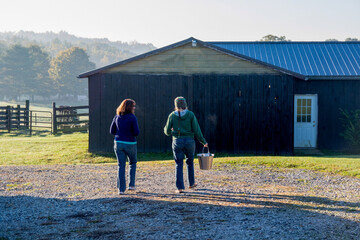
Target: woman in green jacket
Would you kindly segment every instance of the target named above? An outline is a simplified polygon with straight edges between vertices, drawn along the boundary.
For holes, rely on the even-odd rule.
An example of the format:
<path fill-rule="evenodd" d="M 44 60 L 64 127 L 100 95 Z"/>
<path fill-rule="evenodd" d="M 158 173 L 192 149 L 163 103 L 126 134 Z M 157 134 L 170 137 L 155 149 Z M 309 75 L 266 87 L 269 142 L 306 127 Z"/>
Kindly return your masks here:
<path fill-rule="evenodd" d="M 182 193 L 185 189 L 183 177 L 183 162 L 185 155 L 187 159 L 186 161 L 188 172 L 189 188 L 193 188 L 197 186 L 195 182 L 194 169 L 194 165 L 195 143 L 194 136 L 205 146 L 203 147 L 208 147 L 208 145 L 202 134 L 200 127 L 194 113 L 188 110 L 186 100 L 184 97 L 178 97 L 174 99 L 175 110 L 169 116 L 165 127 L 164 128 L 164 133 L 168 136 L 172 136 L 172 146 L 173 154 L 176 165 L 176 185 L 178 193 Z"/>

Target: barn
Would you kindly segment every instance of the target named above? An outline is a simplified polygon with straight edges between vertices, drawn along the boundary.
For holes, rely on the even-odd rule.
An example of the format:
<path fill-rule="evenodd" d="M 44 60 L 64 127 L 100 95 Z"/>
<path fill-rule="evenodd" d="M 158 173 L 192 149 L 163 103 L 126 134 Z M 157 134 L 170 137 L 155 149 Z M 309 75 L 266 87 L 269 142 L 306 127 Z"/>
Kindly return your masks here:
<path fill-rule="evenodd" d="M 194 38 L 190 38 L 165 47 L 79 75 L 80 78 L 88 78 L 89 90 L 89 152 L 113 152 L 113 137 L 109 133 L 109 126 L 117 107 L 124 98 L 132 98 L 138 103 L 136 112 L 141 133 L 138 139 L 138 152 L 161 152 L 170 151 L 171 139 L 162 133 L 168 115 L 173 109 L 173 99 L 177 96 L 184 96 L 187 100 L 190 108 L 196 115 L 204 135 L 213 152 L 292 155 L 295 148 L 312 148 L 332 150 L 342 150 L 347 148 L 347 142 L 339 135 L 343 130 L 340 121 L 340 109 L 354 110 L 360 108 L 360 42 L 204 42 Z"/>

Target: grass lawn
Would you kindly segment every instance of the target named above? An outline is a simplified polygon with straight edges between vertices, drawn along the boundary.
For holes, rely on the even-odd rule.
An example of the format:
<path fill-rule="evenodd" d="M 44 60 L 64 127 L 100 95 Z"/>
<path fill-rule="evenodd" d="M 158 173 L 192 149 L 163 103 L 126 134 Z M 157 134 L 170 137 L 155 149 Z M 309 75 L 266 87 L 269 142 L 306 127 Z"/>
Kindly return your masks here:
<path fill-rule="evenodd" d="M 114 154 L 93 154 L 88 152 L 88 133 L 79 133 L 56 135 L 50 135 L 49 133 L 45 133 L 42 135 L 35 135 L 30 137 L 29 135 L 18 135 L 14 132 L 10 133 L 0 132 L 0 165 L 27 165 L 50 164 L 90 164 L 111 163 L 115 163 L 117 162 Z M 139 154 L 139 160 L 168 160 L 172 159 L 172 154 Z"/>
<path fill-rule="evenodd" d="M 4 133 L 0 133 L 0 165 L 27 165 L 50 164 L 88 164 L 117 163 L 114 154 L 93 154 L 87 152 L 88 144 L 88 134 L 84 133 L 78 133 L 58 135 L 29 136 L 25 135 L 17 136 L 13 134 Z M 272 166 L 282 168 L 296 168 L 327 172 L 360 178 L 360 155 L 340 155 L 310 156 L 227 156 L 222 154 L 215 158 L 215 168 L 224 164 L 228 164 L 235 168 L 243 164 Z M 149 161 L 166 160 L 170 161 L 172 157 L 171 153 L 157 154 L 146 153 L 148 154 L 138 154 L 139 161 Z"/>

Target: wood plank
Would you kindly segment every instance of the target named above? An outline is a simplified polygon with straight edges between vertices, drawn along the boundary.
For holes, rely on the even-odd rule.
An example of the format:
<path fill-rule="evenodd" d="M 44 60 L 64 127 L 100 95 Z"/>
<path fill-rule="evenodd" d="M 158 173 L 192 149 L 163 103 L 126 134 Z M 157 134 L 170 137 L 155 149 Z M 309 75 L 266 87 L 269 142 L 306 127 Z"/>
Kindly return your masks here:
<path fill-rule="evenodd" d="M 77 125 L 75 124 L 87 123 L 90 121 L 86 120 L 78 120 L 74 121 L 76 120 L 72 121 L 58 122 L 57 121 L 57 126 L 64 125 L 65 123 L 65 125 L 69 124 L 73 124 Z M 41 123 L 41 121 L 37 121 L 37 123 Z M 45 122 L 48 123 L 50 122 Z"/>
<path fill-rule="evenodd" d="M 56 118 L 60 118 L 73 117 L 89 116 L 89 113 L 77 113 L 75 114 L 70 114 L 60 115 L 56 115 Z M 41 116 L 42 118 L 44 117 L 42 116 Z"/>
<path fill-rule="evenodd" d="M 233 113 L 233 149 L 232 149 L 234 153 L 239 153 L 239 138 L 240 122 L 240 118 L 239 113 L 240 107 L 239 109 L 240 99 L 238 94 L 239 88 L 239 81 L 237 76 L 232 76 L 231 79 L 232 83 L 233 99 L 232 109 Z"/>
<path fill-rule="evenodd" d="M 144 94 L 145 88 L 144 90 L 145 80 L 146 80 L 145 76 L 139 76 L 135 79 L 137 80 L 138 94 L 136 98 L 137 107 L 136 114 L 138 121 L 140 132 L 138 139 L 137 137 L 138 143 L 138 152 L 144 152 L 145 150 L 145 143 L 144 134 L 145 122 L 144 118 L 146 109 L 145 108 L 145 103 Z"/>
<path fill-rule="evenodd" d="M 239 128 L 238 132 L 239 136 L 239 141 L 238 150 L 237 148 L 238 153 L 243 153 L 244 146 L 245 140 L 244 134 L 245 130 L 245 121 L 244 116 L 245 118 L 245 114 L 244 91 L 244 81 L 243 76 L 239 75 L 238 77 L 239 85 L 238 89 L 239 101 Z"/>
<path fill-rule="evenodd" d="M 203 114 L 198 114 L 196 115 L 201 115 L 204 117 L 202 118 L 203 124 L 203 128 L 201 129 L 206 140 L 207 141 L 211 142 L 211 129 L 210 114 L 211 116 L 210 109 L 210 100 L 211 76 L 213 75 L 205 75 L 207 76 L 202 76 L 202 85 L 200 91 L 204 92 L 203 93 L 202 103 L 201 105 L 202 109 L 200 110 Z"/>
<path fill-rule="evenodd" d="M 270 140 L 271 142 L 270 135 L 270 131 L 271 131 L 269 119 L 270 117 L 270 94 L 269 81 L 268 77 L 264 77 L 262 82 L 261 85 L 263 98 L 262 115 L 263 120 L 262 121 L 263 126 L 262 129 L 262 143 L 261 141 L 262 146 L 262 150 L 263 154 L 270 154 L 269 146 Z"/>
<path fill-rule="evenodd" d="M 201 75 L 194 75 L 193 77 L 193 81 L 194 97 L 193 108 L 192 110 L 196 117 L 198 121 L 201 130 L 204 136 L 204 131 L 203 133 L 204 127 L 204 110 L 203 106 L 204 92 L 204 88 L 203 86 L 204 82 Z M 199 152 L 202 150 L 202 146 L 196 139 L 196 151 Z M 206 138 L 205 139 L 208 141 Z"/>
<path fill-rule="evenodd" d="M 163 128 L 165 125 L 169 114 L 171 114 L 174 109 L 173 99 L 174 100 L 172 93 L 172 89 L 173 87 L 174 77 L 172 76 L 168 76 L 170 77 L 163 76 L 166 82 L 165 87 L 165 94 L 164 107 L 165 115 L 163 124 Z M 162 130 L 162 133 L 165 138 L 165 143 L 166 151 L 172 152 L 171 151 L 171 149 L 172 137 L 169 137 L 164 134 Z"/>
<path fill-rule="evenodd" d="M 219 101 L 219 99 L 217 95 L 217 88 L 216 90 L 217 83 L 217 79 L 216 75 L 211 75 L 210 81 L 209 84 L 210 88 L 209 93 L 209 99 L 210 99 L 208 104 L 210 107 L 210 113 L 209 120 L 211 124 L 210 125 L 210 139 L 206 139 L 209 143 L 210 151 L 214 152 L 216 149 L 216 140 L 218 137 L 217 133 L 218 123 L 219 125 L 218 118 L 218 113 L 217 109 L 218 106 L 217 101 Z"/>
<path fill-rule="evenodd" d="M 230 125 L 231 121 L 230 116 L 228 109 L 228 105 L 230 101 L 229 96 L 229 76 L 225 75 L 221 77 L 222 79 L 222 97 L 224 100 L 224 104 L 221 111 L 223 119 L 222 125 L 222 129 L 223 135 L 226 138 L 222 138 L 222 142 L 221 149 L 223 149 L 223 151 L 228 152 L 229 150 L 230 138 L 229 140 L 230 132 Z"/>
<path fill-rule="evenodd" d="M 237 123 L 236 115 L 237 96 L 237 91 L 235 85 L 236 80 L 235 77 L 230 75 L 228 78 L 229 82 L 228 86 L 229 98 L 229 104 L 227 108 L 228 110 L 229 120 L 230 118 L 231 123 L 229 127 L 229 147 L 228 151 L 231 153 L 235 153 L 236 149 L 235 143 L 236 141 L 236 134 L 238 126 Z"/>
<path fill-rule="evenodd" d="M 100 107 L 101 95 L 100 97 L 101 92 L 101 88 L 100 83 L 101 85 L 100 77 L 97 73 L 96 75 L 90 76 L 88 80 L 89 92 L 89 151 L 91 152 L 95 152 L 101 150 L 99 149 L 100 133 L 100 128 L 98 127 L 101 117 Z"/>
<path fill-rule="evenodd" d="M 289 129 L 287 137 L 288 142 L 287 149 L 287 154 L 289 155 L 293 155 L 294 143 L 294 85 L 295 81 L 294 77 L 290 76 L 286 76 L 287 82 L 288 80 L 287 105 L 289 110 L 288 121 L 289 124 L 288 129 Z"/>
<path fill-rule="evenodd" d="M 106 103 L 106 108 L 102 111 L 106 114 L 104 117 L 103 132 L 105 136 L 103 139 L 105 145 L 104 150 L 105 148 L 107 152 L 113 152 L 114 142 L 114 137 L 113 135 L 109 133 L 110 126 L 114 117 L 116 113 L 117 104 L 114 100 L 114 99 L 116 95 L 116 77 L 113 75 L 106 75 L 105 84 L 104 99 Z"/>
<path fill-rule="evenodd" d="M 270 150 L 272 154 L 275 154 L 276 136 L 277 133 L 276 128 L 276 118 L 277 112 L 276 114 L 277 108 L 274 99 L 276 95 L 276 91 L 275 78 L 271 76 L 269 77 L 270 91 L 270 125 L 271 129 L 272 129 L 270 134 L 271 138 L 270 145 Z"/>
<path fill-rule="evenodd" d="M 153 115 L 152 117 L 153 121 L 153 128 L 152 126 L 153 134 L 153 140 L 154 144 L 153 149 L 154 152 L 161 152 L 162 150 L 162 141 L 161 143 L 162 135 L 162 129 L 161 108 L 159 107 L 161 103 L 161 94 L 163 91 L 163 87 L 160 76 L 154 75 L 152 75 L 150 82 L 151 80 L 153 86 L 156 86 L 152 92 L 153 93 L 152 106 L 151 110 Z"/>
<path fill-rule="evenodd" d="M 255 104 L 254 100 L 255 96 L 254 89 L 255 91 L 253 77 L 254 76 L 250 75 L 248 77 L 248 86 L 247 86 L 249 90 L 249 97 L 248 101 L 249 107 L 248 111 L 249 119 L 248 123 L 249 127 L 249 132 L 248 137 L 249 145 L 248 152 L 251 153 L 256 153 L 255 144 L 255 126 L 255 120 L 254 116 Z"/>
<path fill-rule="evenodd" d="M 62 107 L 57 107 L 56 110 L 72 110 L 83 109 L 87 109 L 90 107 L 88 106 L 66 106 Z"/>
<path fill-rule="evenodd" d="M 285 146 L 285 144 L 283 140 L 282 140 L 287 130 L 286 125 L 288 124 L 284 122 L 286 114 L 286 111 L 283 112 L 283 104 L 282 100 L 283 96 L 283 92 L 286 91 L 284 82 L 281 77 L 276 76 L 276 78 L 277 92 L 275 101 L 277 106 L 277 115 L 276 122 L 278 134 L 276 135 L 277 137 L 277 142 L 276 140 L 277 146 L 277 155 L 281 155 L 284 150 Z"/>
<path fill-rule="evenodd" d="M 257 125 L 258 123 L 257 131 L 257 154 L 262 155 L 264 155 L 264 132 L 265 128 L 264 115 L 264 94 L 263 89 L 264 77 L 262 76 L 258 76 L 257 79 Z"/>
<path fill-rule="evenodd" d="M 151 141 L 152 141 L 151 137 L 152 131 L 151 133 L 152 124 L 152 120 L 151 113 L 150 104 L 152 101 L 152 96 L 149 91 L 153 90 L 149 87 L 153 84 L 150 82 L 150 78 L 151 79 L 149 75 L 146 75 L 144 87 L 144 96 L 145 100 L 144 109 L 144 118 L 145 124 L 144 128 L 145 144 L 144 143 L 145 152 L 151 152 Z"/>
<path fill-rule="evenodd" d="M 83 127 L 81 128 L 72 128 L 58 129 L 58 132 L 61 132 L 65 133 L 70 132 L 79 132 L 88 131 L 88 128 L 87 127 Z M 44 128 L 46 127 L 41 127 Z"/>
<path fill-rule="evenodd" d="M 159 130 L 158 128 L 159 133 L 158 133 L 160 140 L 160 146 L 159 151 L 162 152 L 166 152 L 167 146 L 168 148 L 167 136 L 164 134 L 163 129 L 166 123 L 168 111 L 167 111 L 165 102 L 168 101 L 167 96 L 167 90 L 168 92 L 167 85 L 167 77 L 163 75 L 159 75 L 159 86 L 161 86 L 162 87 L 158 89 L 160 90 L 161 88 L 161 93 L 159 90 L 157 104 Z"/>
<path fill-rule="evenodd" d="M 249 147 L 249 143 L 248 139 L 249 135 L 249 127 L 250 127 L 248 123 L 250 118 L 249 117 L 249 110 L 250 106 L 249 99 L 250 95 L 248 85 L 248 76 L 244 75 L 243 77 L 242 75 L 241 90 L 242 94 L 243 112 L 242 111 L 243 117 L 243 123 L 244 127 L 243 130 L 244 130 L 242 134 L 243 134 L 243 138 L 244 140 L 241 148 L 243 153 L 247 153 L 247 151 Z"/>

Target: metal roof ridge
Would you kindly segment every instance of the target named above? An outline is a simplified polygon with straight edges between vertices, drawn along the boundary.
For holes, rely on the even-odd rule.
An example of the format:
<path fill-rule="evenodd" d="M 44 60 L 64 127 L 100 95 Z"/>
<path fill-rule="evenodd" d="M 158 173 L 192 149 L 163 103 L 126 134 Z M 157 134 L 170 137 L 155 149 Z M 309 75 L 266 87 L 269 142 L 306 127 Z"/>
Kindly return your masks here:
<path fill-rule="evenodd" d="M 360 44 L 360 41 L 279 41 L 275 42 L 269 41 L 206 41 L 206 43 L 213 44 L 228 44 L 226 43 L 233 44 L 237 44 L 235 43 L 244 44 L 294 44 L 292 43 L 301 44 L 316 44 L 321 43 L 332 44 L 336 43 L 337 44 Z"/>

